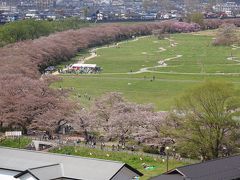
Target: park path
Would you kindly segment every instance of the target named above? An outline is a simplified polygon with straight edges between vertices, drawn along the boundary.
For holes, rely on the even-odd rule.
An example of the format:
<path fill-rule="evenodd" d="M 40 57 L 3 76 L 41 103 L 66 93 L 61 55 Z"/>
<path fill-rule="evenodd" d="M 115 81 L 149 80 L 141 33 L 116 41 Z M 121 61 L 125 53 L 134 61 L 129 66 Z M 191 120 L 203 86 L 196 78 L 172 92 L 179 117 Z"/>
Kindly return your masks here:
<path fill-rule="evenodd" d="M 167 63 L 165 62 L 180 58 L 184 55 L 176 55 L 176 56 L 168 58 L 167 58 L 163 60 L 158 61 L 158 65 L 150 67 L 145 67 L 140 69 L 139 71 L 127 73 L 130 74 L 137 74 L 141 73 L 150 72 L 155 73 L 159 71 L 149 70 L 151 69 L 163 67 L 167 67 Z M 178 43 L 174 41 L 175 40 L 168 38 L 164 38 L 169 41 L 169 44 L 170 42 L 169 48 L 175 47 L 179 44 Z M 162 47 L 159 47 L 159 51 L 156 52 L 160 52 L 160 53 L 168 50 Z"/>
<path fill-rule="evenodd" d="M 148 72 L 157 72 L 159 71 L 149 70 L 151 69 L 163 67 L 166 67 L 167 66 L 166 62 L 171 60 L 180 58 L 183 56 L 181 55 L 177 55 L 177 56 L 169 58 L 167 58 L 163 60 L 158 61 L 158 64 L 160 64 L 155 66 L 142 68 L 138 71 L 134 72 L 127 73 L 130 74 L 136 74 Z"/>
<path fill-rule="evenodd" d="M 204 72 L 195 73 L 191 73 L 177 72 L 166 72 L 165 70 L 165 72 L 150 70 L 146 71 L 143 72 L 147 72 L 159 74 L 164 74 L 179 75 L 199 75 L 214 76 L 219 75 L 223 76 L 236 75 L 240 75 L 240 73 L 223 73 L 219 72 L 213 73 L 204 73 L 206 72 L 202 73 Z M 138 72 L 140 71 L 138 71 L 136 72 L 120 73 L 102 73 L 100 74 L 107 75 L 120 75 L 139 74 Z M 149 67 L 152 68 L 154 67 Z"/>
<path fill-rule="evenodd" d="M 149 76 L 149 77 L 136 78 L 132 77 L 115 77 L 105 76 L 107 77 L 100 76 L 102 77 L 97 76 L 93 76 L 89 75 L 90 76 L 78 76 L 77 78 L 84 79 L 98 79 L 103 80 L 101 79 L 116 80 L 127 80 L 132 81 L 130 80 L 137 81 L 143 81 L 143 80 L 147 81 L 152 79 L 153 78 Z M 170 79 L 157 79 L 156 77 L 155 81 L 164 82 L 187 82 L 185 83 L 192 82 L 190 83 L 203 82 L 200 80 L 186 80 L 182 79 L 184 80 Z M 118 74 L 116 73 L 107 73 L 107 75 L 116 75 L 114 74 L 121 75 L 126 75 L 127 73 Z M 69 75 L 67 76 L 63 76 L 66 77 L 72 77 L 70 78 L 74 77 L 76 78 L 76 77 L 75 75 Z"/>
<path fill-rule="evenodd" d="M 160 52 L 160 53 L 165 51 L 168 50 L 162 47 L 159 47 L 159 51 L 156 52 Z"/>

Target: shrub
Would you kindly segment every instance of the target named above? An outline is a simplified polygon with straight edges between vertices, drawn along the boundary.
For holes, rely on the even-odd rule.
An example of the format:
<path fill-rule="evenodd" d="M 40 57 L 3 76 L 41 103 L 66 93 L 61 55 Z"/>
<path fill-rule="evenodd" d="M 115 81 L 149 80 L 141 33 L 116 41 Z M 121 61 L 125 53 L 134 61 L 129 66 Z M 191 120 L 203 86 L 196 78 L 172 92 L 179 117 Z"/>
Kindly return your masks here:
<path fill-rule="evenodd" d="M 218 19 L 212 19 L 204 20 L 204 25 L 203 23 L 202 29 L 216 29 L 220 27 L 222 25 L 227 23 L 228 24 L 232 24 L 238 27 L 240 27 L 240 19 L 236 18 L 237 19 L 228 19 L 224 20 Z"/>
<path fill-rule="evenodd" d="M 239 43 L 239 41 L 236 31 L 236 26 L 232 24 L 222 24 L 220 28 L 218 34 L 216 38 L 213 42 L 213 45 L 223 45 L 227 46 L 237 43 Z"/>
<path fill-rule="evenodd" d="M 186 21 L 189 23 L 195 23 L 201 25 L 199 26 L 203 26 L 204 22 L 204 17 L 202 13 L 190 13 L 192 14 L 188 14 L 186 18 Z"/>
<path fill-rule="evenodd" d="M 144 146 L 143 148 L 143 152 L 148 153 L 155 154 L 159 154 L 159 149 L 157 147 L 153 146 Z"/>

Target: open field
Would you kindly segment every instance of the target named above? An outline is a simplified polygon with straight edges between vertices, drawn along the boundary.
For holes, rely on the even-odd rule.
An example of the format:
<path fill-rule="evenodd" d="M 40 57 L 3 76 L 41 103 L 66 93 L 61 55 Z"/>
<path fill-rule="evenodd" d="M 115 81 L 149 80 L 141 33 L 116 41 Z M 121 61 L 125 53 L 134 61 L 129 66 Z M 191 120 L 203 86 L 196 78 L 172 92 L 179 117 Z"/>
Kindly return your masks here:
<path fill-rule="evenodd" d="M 166 171 L 166 160 L 164 163 L 161 158 L 157 158 L 146 156 L 142 156 L 134 154 L 130 154 L 126 152 L 108 152 L 96 149 L 92 149 L 85 147 L 63 147 L 65 148 L 52 150 L 51 152 L 57 153 L 61 153 L 71 155 L 78 155 L 78 156 L 94 158 L 109 160 L 120 161 L 128 164 L 135 168 L 144 174 L 144 176 L 139 179 L 143 180 L 146 180 L 150 178 L 160 174 Z M 169 162 L 169 169 L 173 169 L 173 168 L 185 165 L 187 165 L 187 163 L 179 161 L 171 160 Z M 144 163 L 149 166 L 153 166 L 156 167 L 152 170 L 147 170 L 143 168 L 143 163 Z"/>
<path fill-rule="evenodd" d="M 196 33 L 186 34 L 172 34 L 169 39 L 159 40 L 154 37 L 145 37 L 135 40 L 122 42 L 117 46 L 110 46 L 106 48 L 101 48 L 97 50 L 97 56 L 86 63 L 95 63 L 103 68 L 102 74 L 86 75 L 62 75 L 63 81 L 55 83 L 53 87 L 62 87 L 67 88 L 74 87 L 73 97 L 77 94 L 83 94 L 87 93 L 92 99 L 86 99 L 82 96 L 79 98 L 82 103 L 86 105 L 90 104 L 94 98 L 106 92 L 110 92 L 114 91 L 121 92 L 128 100 L 139 103 L 154 103 L 157 110 L 167 110 L 173 105 L 174 99 L 187 89 L 207 79 L 221 79 L 234 82 L 236 87 L 240 88 L 240 47 L 236 46 L 226 47 L 220 46 L 216 47 L 211 44 L 215 34 L 214 30 Z"/>

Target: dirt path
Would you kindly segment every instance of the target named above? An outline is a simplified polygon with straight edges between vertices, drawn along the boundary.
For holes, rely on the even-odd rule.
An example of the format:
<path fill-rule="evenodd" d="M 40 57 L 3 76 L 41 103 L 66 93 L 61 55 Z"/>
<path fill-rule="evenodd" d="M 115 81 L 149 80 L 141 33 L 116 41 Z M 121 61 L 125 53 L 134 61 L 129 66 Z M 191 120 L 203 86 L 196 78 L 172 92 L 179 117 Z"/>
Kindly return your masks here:
<path fill-rule="evenodd" d="M 203 72 L 202 74 L 202 72 L 196 73 L 191 73 L 175 72 L 163 72 L 151 70 L 147 70 L 140 73 L 147 72 L 159 74 L 164 74 L 179 75 L 197 75 L 212 76 L 217 76 L 215 75 L 223 76 L 236 75 L 240 75 L 240 73 L 220 73 L 222 72 L 216 73 L 207 73 Z M 121 73 L 102 73 L 100 74 L 107 75 L 121 75 L 134 74 L 138 74 L 141 72 L 137 71 L 139 72 L 135 72 Z M 151 66 L 150 68 L 152 68 Z M 144 67 L 143 69 L 145 69 Z"/>
<path fill-rule="evenodd" d="M 127 73 L 130 74 L 136 74 L 148 72 L 159 72 L 157 71 L 149 70 L 152 69 L 162 67 L 167 67 L 167 63 L 165 62 L 170 61 L 171 61 L 171 60 L 180 58 L 184 55 L 177 55 L 177 56 L 169 58 L 167 58 L 163 60 L 158 61 L 158 65 L 150 67 L 145 67 L 140 69 L 139 71 Z M 170 45 L 169 48 L 175 47 L 179 44 L 177 43 L 172 39 L 168 38 L 164 38 L 169 41 Z M 156 52 L 163 52 L 168 50 L 162 47 L 159 47 L 159 51 Z M 144 52 L 142 52 L 142 54 L 147 54 Z"/>
<path fill-rule="evenodd" d="M 78 77 L 76 78 L 85 79 L 96 79 L 103 80 L 101 79 L 116 80 L 129 80 L 130 82 L 133 81 L 148 81 L 148 80 L 153 78 L 151 77 L 142 78 L 126 77 L 112 77 L 108 76 L 104 77 L 102 76 L 100 77 L 94 76 L 88 75 L 90 76 L 76 76 Z M 176 82 L 191 83 L 202 82 L 205 80 L 200 80 L 182 79 L 165 79 L 157 78 L 153 81 L 164 82 Z M 128 73 L 103 73 L 101 74 L 113 75 L 117 75 L 121 74 L 121 75 L 126 74 Z M 177 74 L 194 75 L 196 74 L 194 73 L 174 73 Z M 239 84 L 240 84 L 240 81 L 235 81 L 232 83 Z M 70 75 L 66 77 L 76 77 L 75 75 Z M 217 75 L 214 73 L 209 73 L 209 75 Z M 205 75 L 205 73 L 203 74 L 199 73 L 195 73 L 197 74 L 201 75 Z M 165 72 L 155 72 L 158 73 L 162 74 Z M 239 75 L 240 75 L 240 73 L 235 73 Z M 224 75 L 228 75 L 227 73 Z M 223 75 L 222 73 L 221 75 Z"/>
<path fill-rule="evenodd" d="M 173 57 L 158 61 L 158 64 L 160 64 L 155 66 L 142 68 L 138 71 L 134 72 L 127 73 L 130 74 L 136 74 L 148 72 L 157 72 L 159 71 L 148 70 L 151 69 L 162 67 L 167 67 L 167 66 L 166 62 L 171 60 L 181 58 L 182 56 L 183 55 L 178 55 L 174 57 Z"/>
<path fill-rule="evenodd" d="M 159 47 L 159 51 L 156 52 L 160 52 L 160 53 L 165 51 L 168 50 L 162 47 Z"/>
<path fill-rule="evenodd" d="M 240 60 L 237 60 L 240 58 L 236 57 L 228 57 L 227 60 L 233 61 L 238 63 L 239 65 L 240 61 Z"/>

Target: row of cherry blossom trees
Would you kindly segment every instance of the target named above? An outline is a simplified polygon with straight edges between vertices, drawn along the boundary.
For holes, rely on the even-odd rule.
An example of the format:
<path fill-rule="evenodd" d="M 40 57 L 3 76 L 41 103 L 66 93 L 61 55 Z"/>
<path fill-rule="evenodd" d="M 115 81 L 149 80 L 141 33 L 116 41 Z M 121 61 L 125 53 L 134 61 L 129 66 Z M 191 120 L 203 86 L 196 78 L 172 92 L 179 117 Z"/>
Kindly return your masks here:
<path fill-rule="evenodd" d="M 51 80 L 45 77 L 41 74 L 47 66 L 57 64 L 62 61 L 67 61 L 78 52 L 85 49 L 130 38 L 134 36 L 149 35 L 155 30 L 161 29 L 161 32 L 172 33 L 189 32 L 201 30 L 198 24 L 173 21 L 162 21 L 164 22 L 129 25 L 110 24 L 84 28 L 77 30 L 71 30 L 57 33 L 37 39 L 24 41 L 8 45 L 0 49 L 1 58 L 0 63 L 0 100 L 0 128 L 21 129 L 25 132 L 30 128 L 46 129 L 49 131 L 54 131 L 59 123 L 75 111 L 76 103 L 72 102 L 68 99 L 65 91 L 59 90 L 54 90 L 49 87 Z M 131 109 L 121 118 L 126 119 L 133 117 L 141 112 L 146 113 L 151 112 L 140 106 L 132 108 L 132 104 L 125 104 L 121 106 L 122 110 Z M 113 108 L 111 113 L 117 113 Z M 111 116 L 116 118 L 121 119 L 119 116 Z M 108 128 L 107 123 L 103 129 Z M 111 130 L 113 133 L 118 131 Z M 158 114 L 153 113 L 155 117 Z"/>
<path fill-rule="evenodd" d="M 240 19 L 238 18 L 234 19 L 223 19 L 225 20 L 217 19 L 212 19 L 204 20 L 204 21 L 201 28 L 204 29 L 216 29 L 223 25 L 224 24 L 232 24 L 238 27 L 240 27 Z"/>
<path fill-rule="evenodd" d="M 0 129 L 6 128 L 9 129 L 21 129 L 25 134 L 28 128 L 41 129 L 54 132 L 60 121 L 66 120 L 78 107 L 75 102 L 71 102 L 67 97 L 67 92 L 60 90 L 55 90 L 48 87 L 52 80 L 41 74 L 47 66 L 56 64 L 62 61 L 67 61 L 79 51 L 92 47 L 114 42 L 138 36 L 151 34 L 152 30 L 161 28 L 169 32 L 187 32 L 199 30 L 197 24 L 181 23 L 173 21 L 166 22 L 142 24 L 128 25 L 110 24 L 112 25 L 101 25 L 94 27 L 89 27 L 76 30 L 71 30 L 57 33 L 37 39 L 24 41 L 8 45 L 0 49 L 1 58 L 0 63 L 0 113 Z M 132 112 L 129 116 L 134 114 Z"/>

